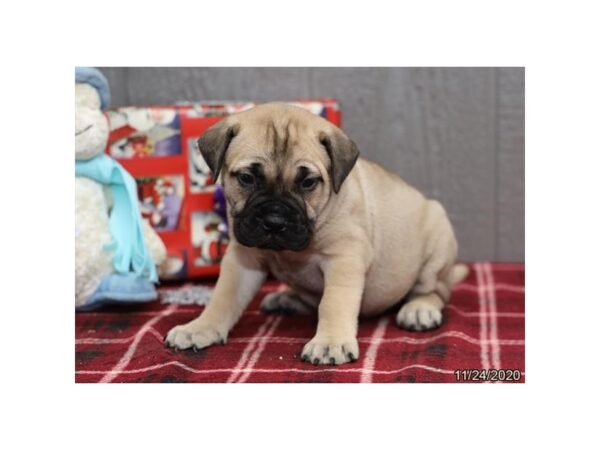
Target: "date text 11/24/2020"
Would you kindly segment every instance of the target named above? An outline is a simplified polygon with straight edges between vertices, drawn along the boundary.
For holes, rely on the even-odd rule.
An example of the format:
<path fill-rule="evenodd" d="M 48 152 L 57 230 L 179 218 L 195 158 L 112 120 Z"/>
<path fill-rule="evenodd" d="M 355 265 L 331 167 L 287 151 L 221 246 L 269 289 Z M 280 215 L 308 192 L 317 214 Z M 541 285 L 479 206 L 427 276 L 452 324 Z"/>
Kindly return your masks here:
<path fill-rule="evenodd" d="M 516 369 L 463 369 L 459 370 L 455 370 L 454 372 L 457 382 L 470 382 L 485 381 L 492 382 L 496 381 L 505 382 L 518 382 L 521 378 L 521 371 Z"/>

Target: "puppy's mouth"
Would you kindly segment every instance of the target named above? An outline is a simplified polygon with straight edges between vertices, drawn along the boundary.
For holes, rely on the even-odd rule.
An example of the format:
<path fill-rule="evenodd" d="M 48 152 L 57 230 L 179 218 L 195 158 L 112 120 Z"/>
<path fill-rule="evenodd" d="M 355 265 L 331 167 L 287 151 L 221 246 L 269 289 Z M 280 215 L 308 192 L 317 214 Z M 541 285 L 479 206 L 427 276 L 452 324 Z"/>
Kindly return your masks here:
<path fill-rule="evenodd" d="M 88 125 L 88 126 L 84 128 L 81 130 L 75 132 L 75 135 L 76 137 L 86 132 L 94 126 L 92 125 Z"/>
<path fill-rule="evenodd" d="M 245 246 L 278 251 L 286 250 L 301 251 L 308 247 L 312 236 L 312 225 L 302 207 L 295 200 L 288 198 L 257 198 L 248 200 L 246 207 L 238 214 L 234 216 L 234 222 L 233 231 L 238 242 Z"/>

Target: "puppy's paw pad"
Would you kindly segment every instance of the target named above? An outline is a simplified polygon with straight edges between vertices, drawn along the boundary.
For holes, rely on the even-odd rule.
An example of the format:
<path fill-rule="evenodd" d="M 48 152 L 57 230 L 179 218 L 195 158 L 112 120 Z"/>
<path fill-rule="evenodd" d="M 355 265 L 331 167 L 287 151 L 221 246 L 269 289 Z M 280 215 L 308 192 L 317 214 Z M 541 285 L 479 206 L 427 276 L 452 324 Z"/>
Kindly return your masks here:
<path fill-rule="evenodd" d="M 422 301 L 415 299 L 405 304 L 400 310 L 396 318 L 396 321 L 399 327 L 413 331 L 422 331 L 434 329 L 440 326 L 442 322 L 442 313 L 438 306 L 434 305 L 427 301 Z"/>
<path fill-rule="evenodd" d="M 188 324 L 173 327 L 167 334 L 165 340 L 166 345 L 175 349 L 191 349 L 196 350 L 204 348 L 216 343 L 222 344 L 225 342 L 225 338 L 215 329 L 208 327 L 199 327 Z"/>
<path fill-rule="evenodd" d="M 323 339 L 315 337 L 305 345 L 301 355 L 303 361 L 311 362 L 316 365 L 335 365 L 357 361 L 359 354 L 358 341 L 354 338 L 339 340 Z"/>
<path fill-rule="evenodd" d="M 308 314 L 311 312 L 311 308 L 307 305 L 296 295 L 287 290 L 282 292 L 276 292 L 268 294 L 262 301 L 260 307 L 261 311 L 268 314 L 275 313 L 288 315 L 297 314 Z"/>

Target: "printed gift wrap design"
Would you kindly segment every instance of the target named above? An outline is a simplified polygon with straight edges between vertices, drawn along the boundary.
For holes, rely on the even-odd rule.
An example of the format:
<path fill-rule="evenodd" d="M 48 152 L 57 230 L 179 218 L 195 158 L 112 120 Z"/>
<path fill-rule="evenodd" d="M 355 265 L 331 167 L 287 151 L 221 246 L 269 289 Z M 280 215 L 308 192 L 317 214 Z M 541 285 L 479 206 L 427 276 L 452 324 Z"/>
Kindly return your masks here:
<path fill-rule="evenodd" d="M 148 219 L 151 225 L 158 231 L 170 231 L 175 230 L 179 221 L 184 195 L 184 181 L 182 176 L 162 176 L 156 177 L 137 178 L 138 190 L 138 195 L 141 203 L 140 207 L 143 218 Z"/>
<path fill-rule="evenodd" d="M 161 268 L 160 278 L 164 280 L 179 280 L 187 278 L 188 274 L 187 254 L 187 250 L 181 249 L 167 248 L 167 261 Z"/>
<path fill-rule="evenodd" d="M 256 103 L 248 102 L 235 103 L 219 102 L 208 102 L 204 103 L 181 103 L 182 108 L 186 108 L 186 116 L 191 118 L 223 117 L 250 109 L 256 105 Z"/>
<path fill-rule="evenodd" d="M 215 183 L 213 175 L 197 149 L 197 140 L 205 131 L 228 115 L 250 109 L 257 104 L 250 102 L 203 102 L 162 106 L 120 107 L 107 112 L 111 130 L 106 152 L 117 159 L 132 175 L 137 181 L 142 214 L 157 231 L 167 248 L 168 258 L 165 271 L 160 274 L 163 279 L 183 279 L 195 277 L 213 277 L 218 275 L 220 262 L 228 244 L 228 233 L 225 201 L 221 187 Z M 337 101 L 329 99 L 290 102 L 325 118 L 338 126 L 342 124 Z"/>
<path fill-rule="evenodd" d="M 252 102 L 238 103 L 207 102 L 205 103 L 181 103 L 180 106 L 187 108 L 185 114 L 190 118 L 222 117 L 250 109 L 258 104 Z M 304 108 L 317 115 L 328 118 L 328 108 L 334 108 L 338 111 L 338 105 L 333 101 L 307 101 L 287 102 L 288 104 Z"/>
<path fill-rule="evenodd" d="M 208 166 L 201 155 L 197 150 L 197 138 L 188 138 L 187 145 L 189 160 L 190 192 L 195 193 L 199 193 L 213 188 L 215 181 Z"/>
<path fill-rule="evenodd" d="M 171 107 L 165 108 L 146 108 L 124 107 L 108 112 L 111 133 L 109 143 L 109 154 L 115 158 L 141 158 L 177 155 L 181 153 L 179 113 L 177 109 Z"/>
<path fill-rule="evenodd" d="M 225 251 L 228 241 L 227 226 L 222 217 L 215 212 L 194 212 L 192 215 L 192 244 L 194 248 L 194 266 L 201 266 L 219 263 Z"/>

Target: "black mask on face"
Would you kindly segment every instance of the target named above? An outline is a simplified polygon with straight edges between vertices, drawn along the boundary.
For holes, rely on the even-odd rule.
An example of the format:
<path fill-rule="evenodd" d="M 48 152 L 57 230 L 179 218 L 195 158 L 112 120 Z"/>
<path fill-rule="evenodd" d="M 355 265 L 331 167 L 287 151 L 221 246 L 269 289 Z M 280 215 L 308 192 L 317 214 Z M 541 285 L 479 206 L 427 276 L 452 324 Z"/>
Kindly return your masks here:
<path fill-rule="evenodd" d="M 234 216 L 234 225 L 233 230 L 238 243 L 250 247 L 257 247 L 262 249 L 299 251 L 305 249 L 309 244 L 312 237 L 313 227 L 306 213 L 304 205 L 290 195 L 282 194 L 271 194 L 259 192 L 250 196 L 243 209 Z"/>

